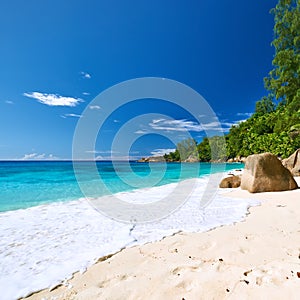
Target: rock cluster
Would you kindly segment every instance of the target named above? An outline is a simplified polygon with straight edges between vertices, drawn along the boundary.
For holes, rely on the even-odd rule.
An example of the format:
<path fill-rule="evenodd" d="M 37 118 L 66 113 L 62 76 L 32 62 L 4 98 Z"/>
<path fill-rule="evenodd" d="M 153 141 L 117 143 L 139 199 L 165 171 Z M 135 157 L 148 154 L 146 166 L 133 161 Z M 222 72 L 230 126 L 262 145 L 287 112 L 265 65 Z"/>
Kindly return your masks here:
<path fill-rule="evenodd" d="M 199 162 L 199 157 L 198 159 L 197 155 L 193 154 L 191 154 L 188 158 L 183 161 L 183 162 L 187 162 L 192 163 Z"/>
<path fill-rule="evenodd" d="M 239 156 L 237 157 L 228 159 L 227 162 L 230 163 L 238 162 L 241 163 L 245 163 L 246 159 L 246 157 L 243 157 Z"/>
<path fill-rule="evenodd" d="M 165 160 L 163 156 L 152 156 L 154 157 L 150 157 L 142 158 L 139 160 L 137 161 L 140 162 L 164 162 Z"/>

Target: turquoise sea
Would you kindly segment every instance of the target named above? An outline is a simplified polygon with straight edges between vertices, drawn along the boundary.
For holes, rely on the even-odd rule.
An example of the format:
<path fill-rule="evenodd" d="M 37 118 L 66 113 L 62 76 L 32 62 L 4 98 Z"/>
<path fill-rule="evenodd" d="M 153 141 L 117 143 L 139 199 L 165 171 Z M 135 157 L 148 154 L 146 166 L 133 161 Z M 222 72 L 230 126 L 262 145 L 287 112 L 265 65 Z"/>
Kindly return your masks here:
<path fill-rule="evenodd" d="M 72 161 L 2 161 L 0 164 L 0 211 L 6 211 L 26 208 L 42 204 L 63 201 L 68 201 L 78 199 L 84 196 L 78 184 L 74 173 Z M 97 169 L 102 180 L 111 193 L 115 193 L 133 190 L 137 187 L 143 188 L 163 185 L 194 177 L 199 177 L 207 175 L 213 172 L 220 172 L 243 168 L 243 164 L 215 164 L 212 171 L 211 164 L 207 163 L 193 164 L 167 163 L 168 164 L 152 163 L 151 166 L 147 163 L 130 162 L 131 169 L 128 169 L 127 164 L 123 162 L 117 162 L 103 161 L 97 163 Z M 80 178 L 89 183 L 90 189 L 96 192 L 90 196 L 98 197 L 107 194 L 107 190 L 99 189 L 99 185 L 92 172 L 92 162 L 81 162 L 78 164 L 81 175 Z M 151 174 L 152 179 L 157 177 L 157 180 L 153 186 L 148 178 Z M 131 182 L 135 180 L 137 184 L 128 184 L 122 178 L 131 179 Z"/>

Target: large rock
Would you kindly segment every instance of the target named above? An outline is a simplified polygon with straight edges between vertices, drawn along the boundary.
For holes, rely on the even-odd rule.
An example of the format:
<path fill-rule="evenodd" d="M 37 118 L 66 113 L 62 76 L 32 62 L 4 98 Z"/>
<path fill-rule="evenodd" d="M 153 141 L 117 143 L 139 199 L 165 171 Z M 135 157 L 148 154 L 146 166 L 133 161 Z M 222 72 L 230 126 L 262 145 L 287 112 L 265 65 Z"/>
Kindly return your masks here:
<path fill-rule="evenodd" d="M 252 155 L 247 158 L 244 170 L 241 181 L 241 188 L 247 190 L 252 193 L 262 192 L 283 191 L 295 189 L 298 187 L 297 184 L 289 170 L 284 167 L 278 158 L 274 155 L 270 153 L 264 153 L 262 154 L 258 154 Z"/>
<path fill-rule="evenodd" d="M 241 182 L 241 178 L 242 177 L 233 175 L 234 176 L 227 177 L 222 180 L 219 185 L 220 188 L 238 188 L 240 186 Z"/>
<path fill-rule="evenodd" d="M 282 162 L 283 166 L 290 170 L 293 176 L 300 176 L 300 149 L 298 149 L 288 158 L 283 160 Z"/>

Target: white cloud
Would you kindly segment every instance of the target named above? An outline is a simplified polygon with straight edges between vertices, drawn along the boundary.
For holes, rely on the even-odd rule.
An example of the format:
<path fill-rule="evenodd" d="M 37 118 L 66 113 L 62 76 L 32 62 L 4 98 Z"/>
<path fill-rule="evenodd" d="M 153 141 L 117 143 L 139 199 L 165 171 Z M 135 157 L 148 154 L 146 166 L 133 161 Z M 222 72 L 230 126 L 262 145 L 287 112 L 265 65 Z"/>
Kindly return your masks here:
<path fill-rule="evenodd" d="M 33 159 L 44 158 L 45 154 L 38 155 L 37 153 L 32 153 L 30 154 L 25 154 L 23 158 L 21 158 L 25 160 L 29 159 Z"/>
<path fill-rule="evenodd" d="M 77 105 L 81 102 L 83 102 L 83 100 L 79 98 L 77 98 L 62 96 L 55 94 L 49 94 L 37 92 L 32 92 L 30 93 L 24 93 L 23 95 L 27 97 L 32 98 L 43 104 L 50 106 L 68 106 L 73 107 Z"/>
<path fill-rule="evenodd" d="M 242 121 L 226 122 L 213 122 L 205 124 L 203 124 L 203 127 L 205 131 L 211 130 L 223 132 L 228 132 L 230 128 L 234 125 L 236 125 L 245 120 L 240 120 Z"/>
<path fill-rule="evenodd" d="M 131 151 L 128 156 L 118 151 L 108 150 L 88 150 L 84 152 L 88 153 L 95 154 L 95 160 L 135 160 L 138 158 L 135 156 L 132 155 L 139 154 L 139 152 L 137 151 Z"/>
<path fill-rule="evenodd" d="M 88 92 L 82 92 L 82 94 L 86 96 L 90 95 L 90 93 Z"/>
<path fill-rule="evenodd" d="M 152 120 L 153 125 L 154 124 L 159 123 L 163 121 L 167 121 L 164 119 L 156 119 Z"/>
<path fill-rule="evenodd" d="M 5 103 L 8 104 L 14 104 L 14 102 L 9 100 L 6 100 Z"/>
<path fill-rule="evenodd" d="M 106 160 L 104 159 L 108 160 L 108 159 L 100 155 L 99 154 L 96 158 L 95 156 L 95 160 Z"/>
<path fill-rule="evenodd" d="M 250 117 L 254 114 L 252 113 L 246 113 L 248 112 L 244 113 L 240 112 L 235 115 L 240 116 Z"/>
<path fill-rule="evenodd" d="M 231 125 L 239 125 L 239 124 L 244 122 L 248 120 L 247 119 L 244 119 L 236 121 L 235 122 L 234 124 Z"/>
<path fill-rule="evenodd" d="M 130 151 L 130 154 L 140 154 L 140 151 Z"/>
<path fill-rule="evenodd" d="M 222 127 L 222 130 L 220 130 L 226 133 L 230 131 L 229 130 L 232 126 L 236 126 L 240 124 L 241 123 L 246 121 L 246 119 L 241 119 L 243 120 L 239 120 L 231 122 L 223 122 L 221 123 Z"/>
<path fill-rule="evenodd" d="M 205 130 L 220 130 L 221 128 L 221 124 L 219 122 L 215 121 L 212 122 L 203 124 L 202 125 L 202 129 Z"/>
<path fill-rule="evenodd" d="M 168 153 L 173 152 L 177 149 L 172 149 L 168 148 L 170 149 L 156 149 L 152 151 L 151 150 L 151 155 L 156 156 L 162 156 L 166 154 L 170 154 Z"/>
<path fill-rule="evenodd" d="M 92 153 L 95 154 L 99 152 L 95 150 L 88 150 L 84 152 L 88 153 Z"/>
<path fill-rule="evenodd" d="M 92 105 L 88 107 L 92 110 L 98 110 L 103 109 L 99 106 L 97 105 Z"/>
<path fill-rule="evenodd" d="M 79 73 L 81 74 L 83 78 L 88 79 L 92 78 L 91 77 L 91 75 L 89 73 L 85 72 L 84 73 L 83 71 Z"/>
<path fill-rule="evenodd" d="M 110 150 L 89 150 L 85 151 L 86 153 L 101 154 L 108 154 L 119 153 L 121 152 Z"/>
<path fill-rule="evenodd" d="M 135 157 L 127 156 L 98 156 L 94 159 L 97 160 L 104 160 L 109 161 L 107 160 L 111 161 L 109 160 L 121 161 L 136 160 L 136 158 Z"/>
<path fill-rule="evenodd" d="M 59 158 L 57 157 L 52 154 L 46 155 L 45 153 L 41 154 L 35 153 L 29 153 L 31 154 L 26 154 L 20 159 L 23 160 L 55 160 Z"/>
<path fill-rule="evenodd" d="M 116 119 L 112 121 L 115 123 L 119 123 L 121 121 Z"/>
<path fill-rule="evenodd" d="M 137 134 L 145 134 L 150 133 L 146 130 L 138 130 L 134 132 Z"/>
<path fill-rule="evenodd" d="M 208 123 L 203 123 L 199 124 L 193 121 L 189 121 L 184 119 L 178 120 L 158 119 L 154 120 L 149 124 L 152 129 L 157 130 L 169 131 L 178 132 L 184 132 L 188 131 L 195 132 L 199 132 L 211 130 L 212 131 L 227 132 L 230 128 L 232 125 L 236 125 L 245 120 L 243 120 L 232 122 L 220 122 L 216 120 L 214 120 Z M 146 133 L 142 130 L 140 130 L 135 133 Z"/>
<path fill-rule="evenodd" d="M 71 117 L 80 118 L 83 116 L 81 115 L 71 113 L 69 114 L 65 114 L 60 116 L 63 118 Z"/>
<path fill-rule="evenodd" d="M 161 119 L 158 119 L 154 120 L 149 124 L 152 128 L 156 130 L 173 131 L 197 131 L 195 132 L 203 131 L 203 129 L 201 125 L 196 123 L 196 122 L 185 120 L 173 120 Z"/>

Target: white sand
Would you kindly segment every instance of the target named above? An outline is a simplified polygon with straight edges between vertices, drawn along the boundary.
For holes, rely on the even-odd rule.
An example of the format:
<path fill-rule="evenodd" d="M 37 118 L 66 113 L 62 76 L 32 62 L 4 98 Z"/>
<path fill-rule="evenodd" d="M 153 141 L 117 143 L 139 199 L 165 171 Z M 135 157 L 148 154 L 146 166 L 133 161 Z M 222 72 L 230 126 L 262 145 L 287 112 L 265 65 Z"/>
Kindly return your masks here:
<path fill-rule="evenodd" d="M 29 299 L 189 299 L 300 299 L 300 189 L 286 192 L 251 194 L 238 188 L 229 192 L 228 196 L 232 197 L 257 199 L 262 201 L 262 205 L 258 207 L 252 207 L 246 221 L 222 227 L 203 233 L 180 233 L 157 242 L 125 249 L 109 258 L 92 266 L 83 274 L 78 273 L 64 285 L 50 292 L 45 290 L 31 296 Z M 300 187 L 300 178 L 296 178 Z"/>

